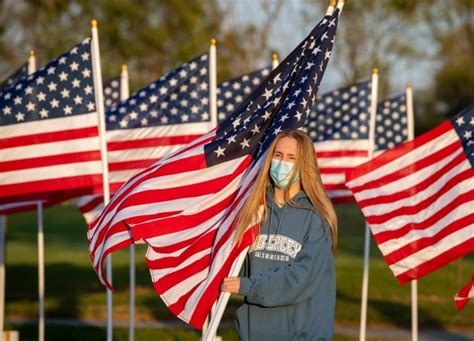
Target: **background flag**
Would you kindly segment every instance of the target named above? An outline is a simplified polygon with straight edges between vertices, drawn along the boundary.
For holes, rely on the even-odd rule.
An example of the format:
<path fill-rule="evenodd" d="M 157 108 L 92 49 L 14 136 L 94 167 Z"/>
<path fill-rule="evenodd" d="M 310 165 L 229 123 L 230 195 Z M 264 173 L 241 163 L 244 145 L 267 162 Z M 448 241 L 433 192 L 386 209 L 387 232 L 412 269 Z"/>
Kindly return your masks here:
<path fill-rule="evenodd" d="M 457 307 L 458 311 L 461 311 L 471 298 L 474 298 L 474 273 L 473 271 L 471 281 L 462 289 L 456 294 L 454 299 Z"/>
<path fill-rule="evenodd" d="M 4 91 L 8 88 L 15 84 L 22 78 L 28 75 L 28 61 L 27 61 L 18 69 L 13 73 L 6 78 L 5 80 L 0 83 L 0 92 Z"/>
<path fill-rule="evenodd" d="M 434 129 L 408 142 L 402 144 L 381 154 L 372 160 L 356 168 L 347 175 L 347 185 L 352 191 L 371 229 L 377 244 L 393 273 L 401 284 L 423 276 L 474 250 L 474 105 L 451 118 Z"/>
<path fill-rule="evenodd" d="M 0 200 L 7 200 L 13 203 L 17 198 L 27 195 L 62 191 L 75 192 L 90 192 L 97 188 L 100 192 L 102 181 L 102 173 L 98 131 L 98 123 L 93 82 L 90 39 L 89 38 L 36 72 L 22 79 L 14 86 L 0 94 Z"/>
<path fill-rule="evenodd" d="M 328 194 L 334 203 L 349 202 L 354 201 L 352 193 L 345 185 L 345 172 L 367 161 L 369 145 L 369 134 L 371 85 L 371 81 L 365 81 L 342 88 L 336 90 L 317 97 L 303 129 L 308 132 L 314 143 L 323 183 Z"/>
<path fill-rule="evenodd" d="M 90 256 L 94 267 L 102 282 L 108 284 L 104 275 L 103 261 L 108 254 L 138 241 L 143 241 L 148 244 L 147 261 L 155 288 L 171 311 L 179 317 L 197 328 L 201 328 L 212 306 L 220 292 L 219 287 L 235 260 L 250 243 L 251 233 L 249 229 L 238 247 L 233 245 L 234 228 L 232 224 L 246 198 L 268 148 L 276 135 L 283 130 L 301 127 L 316 98 L 316 93 L 330 57 L 336 31 L 337 21 L 340 10 L 336 9 L 332 15 L 326 15 L 310 34 L 257 88 L 221 126 L 192 142 L 137 174 L 124 184 L 97 218 L 89 225 L 88 234 Z"/>
<path fill-rule="evenodd" d="M 383 151 L 394 147 L 408 140 L 408 123 L 406 101 L 406 94 L 401 94 L 390 98 L 379 103 L 376 114 L 375 147 L 374 155 L 378 155 Z"/>

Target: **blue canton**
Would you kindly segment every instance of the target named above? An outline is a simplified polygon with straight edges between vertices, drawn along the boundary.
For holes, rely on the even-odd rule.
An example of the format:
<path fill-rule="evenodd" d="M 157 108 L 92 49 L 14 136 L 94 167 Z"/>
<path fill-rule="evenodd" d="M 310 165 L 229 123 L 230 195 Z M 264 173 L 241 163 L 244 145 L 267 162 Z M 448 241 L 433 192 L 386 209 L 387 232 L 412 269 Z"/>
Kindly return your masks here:
<path fill-rule="evenodd" d="M 114 105 L 118 104 L 120 101 L 120 77 L 116 77 L 114 78 L 109 80 L 105 83 L 103 85 L 103 92 L 105 109 L 106 111 Z"/>
<path fill-rule="evenodd" d="M 1 84 L 0 82 L 0 92 L 2 92 L 16 83 L 22 78 L 28 75 L 28 62 L 26 62 L 18 69 L 12 74 L 7 77 Z"/>
<path fill-rule="evenodd" d="M 44 120 L 74 115 L 87 114 L 95 111 L 95 98 L 93 82 L 91 49 L 90 38 L 87 38 L 80 44 L 34 73 L 22 79 L 17 83 L 0 94 L 0 125 L 4 126 L 18 123 Z"/>
<path fill-rule="evenodd" d="M 131 95 L 127 100 L 112 106 L 106 113 L 106 122 L 107 130 L 113 130 L 154 126 L 174 125 L 175 124 L 210 121 L 209 107 L 208 70 L 208 54 L 203 54 L 162 77 L 153 83 Z"/>
<path fill-rule="evenodd" d="M 377 107 L 375 135 L 375 150 L 383 150 L 390 149 L 401 143 L 407 141 L 408 137 L 408 125 L 406 101 L 406 94 L 402 94 L 383 101 Z"/>
<path fill-rule="evenodd" d="M 464 152 L 472 167 L 474 168 L 474 104 L 471 105 L 450 119 L 453 126 L 461 141 Z"/>

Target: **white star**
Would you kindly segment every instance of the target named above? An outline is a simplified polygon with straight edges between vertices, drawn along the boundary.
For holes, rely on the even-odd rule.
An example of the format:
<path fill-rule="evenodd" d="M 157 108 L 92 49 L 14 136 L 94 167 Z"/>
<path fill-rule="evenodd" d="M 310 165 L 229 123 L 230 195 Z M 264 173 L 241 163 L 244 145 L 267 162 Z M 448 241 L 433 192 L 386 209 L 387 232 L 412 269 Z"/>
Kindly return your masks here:
<path fill-rule="evenodd" d="M 47 118 L 49 113 L 48 110 L 47 111 L 44 107 L 39 113 L 42 119 L 43 118 Z"/>
<path fill-rule="evenodd" d="M 189 120 L 189 116 L 185 114 L 183 115 L 181 115 L 181 119 L 183 122 L 187 122 Z"/>
<path fill-rule="evenodd" d="M 335 19 L 334 17 L 334 19 L 330 21 L 328 27 L 336 26 L 335 25 L 336 17 Z"/>
<path fill-rule="evenodd" d="M 209 118 L 209 114 L 206 112 L 205 112 L 202 114 L 201 115 L 202 120 L 207 121 Z"/>
<path fill-rule="evenodd" d="M 267 121 L 271 116 L 271 112 L 267 111 L 266 111 L 263 117 L 264 121 Z"/>
<path fill-rule="evenodd" d="M 42 92 L 41 92 L 37 94 L 37 97 L 38 101 L 45 101 L 46 97 L 46 94 Z"/>
<path fill-rule="evenodd" d="M 24 113 L 18 112 L 16 116 L 15 114 L 15 116 L 17 120 L 17 122 L 22 121 L 24 121 L 24 116 L 26 115 L 22 114 Z"/>
<path fill-rule="evenodd" d="M 234 143 L 236 143 L 235 137 L 237 136 L 235 135 L 233 135 L 231 136 L 226 139 L 228 143 L 229 144 L 233 142 Z"/>
<path fill-rule="evenodd" d="M 93 88 L 89 85 L 87 85 L 84 89 L 85 93 L 88 94 L 92 94 L 92 92 Z"/>
<path fill-rule="evenodd" d="M 68 74 L 63 71 L 62 71 L 59 76 L 59 79 L 62 81 L 66 81 L 68 77 Z"/>
<path fill-rule="evenodd" d="M 57 87 L 57 84 L 53 82 L 50 82 L 48 85 L 49 92 L 50 91 L 56 91 Z"/>
<path fill-rule="evenodd" d="M 145 103 L 141 103 L 139 107 L 142 112 L 146 111 L 147 109 L 148 111 L 148 105 Z"/>
<path fill-rule="evenodd" d="M 234 127 L 234 130 L 240 123 L 241 119 L 239 118 L 237 118 L 237 119 L 232 122 L 232 123 Z"/>
<path fill-rule="evenodd" d="M 61 94 L 63 98 L 68 98 L 70 93 L 70 91 L 65 88 L 61 91 Z"/>
<path fill-rule="evenodd" d="M 474 127 L 474 116 L 472 119 L 471 117 L 470 124 L 471 125 L 473 125 Z"/>
<path fill-rule="evenodd" d="M 282 130 L 281 127 L 278 127 L 273 133 L 274 135 L 278 135 Z"/>
<path fill-rule="evenodd" d="M 194 104 L 191 108 L 191 112 L 194 114 L 198 113 L 199 109 L 200 108 L 195 105 Z"/>
<path fill-rule="evenodd" d="M 313 50 L 312 54 L 316 55 L 323 50 L 320 49 L 320 46 L 318 46 Z"/>
<path fill-rule="evenodd" d="M 259 129 L 258 125 L 255 125 L 253 129 L 251 130 L 254 136 L 254 134 L 256 134 L 260 133 L 260 129 Z"/>
<path fill-rule="evenodd" d="M 72 82 L 73 87 L 76 88 L 80 87 L 80 79 L 79 81 L 76 77 Z"/>
<path fill-rule="evenodd" d="M 265 89 L 265 93 L 263 95 L 267 101 L 271 96 L 272 94 L 272 91 L 269 89 Z"/>
<path fill-rule="evenodd" d="M 323 41 L 323 40 L 328 38 L 327 32 L 324 32 L 323 36 L 321 37 L 321 41 Z"/>
<path fill-rule="evenodd" d="M 31 102 L 29 102 L 26 106 L 27 110 L 30 111 L 34 111 L 35 109 L 35 104 Z"/>
<path fill-rule="evenodd" d="M 85 68 L 82 72 L 83 77 L 86 78 L 90 77 L 91 73 L 91 70 L 87 68 Z"/>
<path fill-rule="evenodd" d="M 202 68 L 200 71 L 200 75 L 204 76 L 207 72 L 207 68 Z"/>
<path fill-rule="evenodd" d="M 71 107 L 68 105 L 67 104 L 64 108 L 64 114 L 67 115 L 72 114 L 72 107 Z M 112 116 L 111 119 L 112 121 Z"/>
<path fill-rule="evenodd" d="M 305 70 L 310 70 L 315 64 L 312 62 L 308 62 L 306 68 L 305 66 Z"/>
<path fill-rule="evenodd" d="M 30 86 L 29 86 L 25 89 L 25 93 L 28 94 L 30 94 L 30 96 L 33 92 L 33 88 Z"/>
<path fill-rule="evenodd" d="M 134 111 L 130 113 L 130 119 L 135 120 L 133 119 L 137 119 L 138 115 L 138 113 Z"/>
<path fill-rule="evenodd" d="M 50 104 L 52 108 L 56 108 L 59 107 L 59 101 L 56 99 L 54 99 L 50 101 Z"/>
<path fill-rule="evenodd" d="M 62 56 L 59 60 L 59 64 L 65 64 L 67 59 L 66 57 Z"/>
<path fill-rule="evenodd" d="M 95 109 L 95 105 L 93 101 L 92 103 L 91 100 L 87 105 L 87 107 L 89 111 L 93 111 Z"/>
<path fill-rule="evenodd" d="M 188 101 L 184 99 L 180 101 L 181 106 L 186 107 L 187 107 L 188 103 Z"/>
<path fill-rule="evenodd" d="M 14 103 L 16 105 L 17 105 L 21 104 L 22 100 L 22 98 L 18 96 L 16 98 L 15 96 Z"/>
<path fill-rule="evenodd" d="M 178 112 L 178 109 L 175 107 L 173 107 L 170 111 L 173 116 L 176 116 Z"/>
<path fill-rule="evenodd" d="M 464 118 L 465 117 L 461 116 L 460 117 L 456 119 L 456 124 L 457 122 L 458 126 L 460 126 L 466 122 L 464 122 Z"/>
<path fill-rule="evenodd" d="M 148 125 L 148 121 L 147 118 L 143 118 L 141 121 L 141 125 L 143 126 L 147 126 Z"/>
<path fill-rule="evenodd" d="M 191 84 L 195 84 L 197 82 L 197 78 L 198 77 L 194 76 L 190 78 L 190 82 Z"/>
<path fill-rule="evenodd" d="M 288 104 L 288 110 L 291 110 L 292 107 L 296 105 L 294 101 Z"/>
<path fill-rule="evenodd" d="M 161 119 L 161 123 L 164 124 L 168 123 L 168 117 L 166 116 L 162 116 Z"/>
<path fill-rule="evenodd" d="M 154 103 L 157 102 L 158 97 L 156 95 L 152 95 L 151 97 L 150 95 L 150 103 Z"/>
<path fill-rule="evenodd" d="M 279 121 L 283 123 L 283 122 L 289 118 L 289 117 L 288 113 L 284 113 L 286 114 L 282 116 Z"/>
<path fill-rule="evenodd" d="M 47 74 L 50 75 L 55 73 L 55 67 L 52 67 L 52 66 L 47 69 Z"/>
<path fill-rule="evenodd" d="M 218 149 L 214 151 L 217 155 L 218 159 L 221 156 L 225 156 L 224 152 L 225 150 L 225 148 L 221 148 L 221 146 L 218 146 Z"/>
<path fill-rule="evenodd" d="M 74 61 L 74 62 L 70 64 L 71 71 L 77 71 L 79 67 L 79 64 L 78 63 Z"/>
<path fill-rule="evenodd" d="M 472 131 L 468 130 L 466 130 L 463 136 L 465 139 L 469 140 L 472 136 Z"/>
<path fill-rule="evenodd" d="M 295 115 L 295 117 L 296 117 L 298 121 L 300 121 L 302 114 L 302 113 L 298 111 Z"/>
<path fill-rule="evenodd" d="M 172 86 L 176 86 L 177 82 L 177 80 L 173 78 L 170 80 L 170 85 Z"/>
<path fill-rule="evenodd" d="M 245 137 L 244 140 L 240 144 L 242 147 L 243 150 L 245 147 L 249 147 L 249 144 L 250 140 L 247 140 Z"/>
<path fill-rule="evenodd" d="M 125 119 L 122 119 L 119 123 L 121 128 L 123 128 L 127 127 L 128 123 Z"/>
<path fill-rule="evenodd" d="M 328 49 L 325 53 L 325 59 L 329 59 L 331 55 L 331 51 L 329 50 Z"/>
<path fill-rule="evenodd" d="M 300 82 L 300 84 L 303 84 L 308 78 L 308 76 L 306 75 L 304 76 L 303 76 Z"/>
<path fill-rule="evenodd" d="M 203 82 L 200 86 L 201 90 L 207 90 L 208 86 L 206 82 Z"/>
<path fill-rule="evenodd" d="M 84 61 L 89 60 L 89 58 L 90 54 L 86 52 L 84 52 L 81 56 L 82 60 Z"/>
<path fill-rule="evenodd" d="M 7 106 L 3 108 L 3 114 L 5 115 L 9 115 L 11 114 L 11 110 L 12 108 L 8 106 Z M 29 105 L 31 102 L 28 104 Z"/>
<path fill-rule="evenodd" d="M 301 89 L 297 89 L 294 94 L 294 97 L 298 97 L 299 95 L 302 91 Z"/>
<path fill-rule="evenodd" d="M 168 105 L 169 103 L 165 101 L 161 103 L 160 106 L 161 109 L 167 109 L 168 107 Z"/>
<path fill-rule="evenodd" d="M 78 95 L 77 94 L 74 98 L 74 101 L 76 105 L 82 104 L 82 97 Z"/>
<path fill-rule="evenodd" d="M 179 73 L 179 74 L 181 78 L 185 78 L 187 76 L 187 72 L 185 70 L 181 70 Z"/>
<path fill-rule="evenodd" d="M 279 72 L 273 79 L 274 84 L 275 84 L 279 81 L 281 81 L 280 74 Z"/>
<path fill-rule="evenodd" d="M 186 92 L 188 88 L 188 86 L 184 84 L 180 86 L 180 92 Z"/>

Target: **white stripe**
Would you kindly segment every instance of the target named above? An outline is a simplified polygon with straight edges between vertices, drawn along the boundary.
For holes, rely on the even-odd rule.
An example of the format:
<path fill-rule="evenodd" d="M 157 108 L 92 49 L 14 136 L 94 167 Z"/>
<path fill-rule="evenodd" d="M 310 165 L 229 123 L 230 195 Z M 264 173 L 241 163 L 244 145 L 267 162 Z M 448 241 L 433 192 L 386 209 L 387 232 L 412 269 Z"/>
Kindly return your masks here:
<path fill-rule="evenodd" d="M 368 151 L 369 144 L 369 140 L 329 140 L 325 141 L 322 141 L 314 143 L 315 149 L 316 149 L 316 153 L 326 151 L 354 150 L 364 151 Z"/>
<path fill-rule="evenodd" d="M 373 181 L 393 172 L 395 170 L 403 168 L 412 164 L 418 160 L 433 154 L 447 146 L 459 140 L 459 138 L 453 130 L 450 130 L 445 133 L 417 148 L 403 154 L 399 157 L 353 180 L 348 183 L 348 187 L 357 187 L 366 183 Z"/>
<path fill-rule="evenodd" d="M 392 195 L 408 189 L 426 180 L 461 154 L 464 152 L 460 149 L 454 153 L 427 167 L 412 171 L 409 174 L 402 177 L 398 174 L 394 181 L 385 184 L 374 189 L 371 188 L 360 191 L 356 193 L 356 197 L 359 201 L 366 199 L 377 198 L 383 195 Z M 444 183 L 436 182 L 430 185 L 428 188 L 408 199 L 412 203 L 419 202 L 414 198 L 421 196 L 425 198 L 430 196 L 430 192 L 433 193 L 440 189 L 443 184 L 461 171 L 472 167 L 467 160 L 462 162 L 456 166 L 447 173 L 444 173 L 440 179 L 442 179 Z M 390 207 L 386 204 L 380 205 L 380 206 L 391 210 L 400 207 L 400 205 L 393 207 L 391 202 Z M 428 191 L 428 195 L 424 194 Z"/>
<path fill-rule="evenodd" d="M 116 233 L 108 237 L 103 246 L 104 252 L 104 253 L 109 249 L 122 242 L 130 239 L 129 230 L 118 233 Z M 102 263 L 100 263 L 94 262 L 93 266 L 97 269 L 97 273 L 100 274 L 102 271 Z"/>
<path fill-rule="evenodd" d="M 383 254 L 386 255 L 395 251 L 414 241 L 432 237 L 436 235 L 452 223 L 472 213 L 474 201 L 469 201 L 457 207 L 428 228 L 421 230 L 411 230 L 406 234 L 404 236 L 392 239 L 378 245 Z"/>
<path fill-rule="evenodd" d="M 349 190 L 328 190 L 327 193 L 330 198 L 340 198 L 345 197 L 352 198 L 352 192 Z"/>
<path fill-rule="evenodd" d="M 108 142 L 125 141 L 139 139 L 145 139 L 157 137 L 170 137 L 188 135 L 195 135 L 204 134 L 210 131 L 212 128 L 210 122 L 198 122 L 194 123 L 184 123 L 180 124 L 151 127 L 145 127 L 133 129 L 109 130 L 106 134 Z"/>
<path fill-rule="evenodd" d="M 4 204 L 0 205 L 0 211 L 4 210 L 8 210 L 10 209 L 24 207 L 32 205 L 37 205 L 39 201 L 40 202 L 46 202 L 43 200 L 39 200 L 35 201 L 29 201 L 12 203 Z"/>
<path fill-rule="evenodd" d="M 129 169 L 131 170 L 117 171 L 110 171 L 109 174 L 109 183 L 112 184 L 120 184 L 124 183 L 137 174 L 143 170 L 144 169 Z"/>
<path fill-rule="evenodd" d="M 455 176 L 460 173 L 471 168 L 470 162 L 466 160 L 438 178 L 424 190 L 418 191 L 413 191 L 411 196 L 391 201 L 388 203 L 375 204 L 364 207 L 364 214 L 370 216 L 384 214 L 398 209 L 402 207 L 413 206 L 432 196 L 437 194 L 446 183 Z M 391 195 L 412 187 L 420 183 L 440 169 L 446 163 L 451 159 L 451 156 L 438 165 L 421 170 L 406 177 L 380 187 L 377 191 L 371 189 L 358 192 L 356 195 L 359 201 L 366 198 L 376 198 L 385 195 Z M 474 179 L 470 181 L 474 184 Z"/>
<path fill-rule="evenodd" d="M 185 260 L 175 267 L 158 269 L 154 270 L 155 269 L 149 269 L 152 274 L 152 278 L 158 280 L 169 274 L 173 274 L 176 271 L 178 271 L 191 264 L 210 254 L 211 249 L 209 248 L 202 251 L 196 253 L 185 259 Z M 147 253 L 147 259 L 151 259 L 150 258 Z M 151 247 L 149 247 L 148 250 L 151 250 Z"/>
<path fill-rule="evenodd" d="M 474 224 L 470 224 L 464 228 L 449 235 L 444 238 L 437 243 L 429 247 L 424 248 L 417 252 L 391 265 L 390 267 L 394 274 L 398 276 L 407 271 L 432 260 L 432 259 L 449 250 L 456 248 L 460 244 L 467 240 L 472 238 L 474 234 Z"/>
<path fill-rule="evenodd" d="M 345 182 L 345 178 L 344 173 L 337 173 L 331 174 L 323 173 L 325 174 L 321 174 L 321 178 L 324 185 L 333 184 L 344 184 Z"/>
<path fill-rule="evenodd" d="M 373 233 L 376 234 L 385 231 L 394 231 L 404 226 L 408 223 L 415 224 L 422 222 L 429 218 L 434 214 L 450 203 L 460 195 L 474 189 L 474 178 L 469 178 L 451 188 L 441 196 L 436 197 L 435 201 L 433 202 L 427 207 L 412 214 L 396 215 L 391 219 L 379 224 L 370 224 Z M 364 216 L 366 217 L 370 217 L 365 211 L 363 208 Z M 386 206 L 390 208 L 390 205 Z"/>
<path fill-rule="evenodd" d="M 460 195 L 474 188 L 474 179 L 471 178 L 464 181 L 449 189 L 449 191 L 438 197 L 427 207 L 412 214 L 404 214 L 398 215 L 380 224 L 370 224 L 370 228 L 372 229 L 372 233 L 375 234 L 385 231 L 395 231 L 409 223 L 414 224 L 421 223 L 450 203 Z M 364 216 L 369 217 L 363 208 Z"/>
<path fill-rule="evenodd" d="M 331 157 L 333 158 L 325 157 L 318 157 L 318 164 L 321 169 L 323 168 L 330 167 L 354 167 L 363 163 L 369 160 L 369 158 L 367 157 L 355 156 L 351 157 L 346 156 L 342 157 Z"/>
<path fill-rule="evenodd" d="M 37 144 L 31 144 L 24 146 L 13 147 L 11 148 L 0 149 L 0 160 L 5 161 L 24 160 L 22 159 L 49 156 L 55 156 L 77 152 L 94 151 L 99 151 L 99 137 L 91 137 L 89 138 L 81 138 L 77 139 L 53 142 Z"/>
<path fill-rule="evenodd" d="M 153 146 L 141 148 L 128 149 L 116 150 L 107 152 L 109 165 L 117 162 L 130 161 L 143 160 L 152 159 L 150 160 L 161 158 L 166 155 L 182 147 L 184 145 L 177 145 L 165 146 L 159 145 L 161 146 Z"/>
<path fill-rule="evenodd" d="M 180 298 L 191 290 L 196 283 L 203 282 L 206 278 L 208 274 L 208 270 L 207 268 L 191 276 L 180 282 L 176 285 L 159 296 L 163 299 L 167 306 L 169 306 L 177 302 Z M 153 274 L 151 274 L 152 280 L 153 282 L 157 282 L 159 279 L 153 277 Z M 177 316 L 187 322 L 189 321 L 189 319 L 185 319 L 181 315 Z"/>
<path fill-rule="evenodd" d="M 0 139 L 21 136 L 60 131 L 97 126 L 98 124 L 98 116 L 96 112 L 87 114 L 70 116 L 49 119 L 42 121 L 27 122 L 4 126 L 0 126 Z"/>
<path fill-rule="evenodd" d="M 77 176 L 97 174 L 101 174 L 102 170 L 100 161 L 89 161 L 85 162 L 81 162 L 69 164 L 65 164 L 21 170 L 22 171 L 17 170 L 0 173 L 0 185 L 11 184 L 19 184 L 25 182 L 27 182 L 54 179 Z"/>

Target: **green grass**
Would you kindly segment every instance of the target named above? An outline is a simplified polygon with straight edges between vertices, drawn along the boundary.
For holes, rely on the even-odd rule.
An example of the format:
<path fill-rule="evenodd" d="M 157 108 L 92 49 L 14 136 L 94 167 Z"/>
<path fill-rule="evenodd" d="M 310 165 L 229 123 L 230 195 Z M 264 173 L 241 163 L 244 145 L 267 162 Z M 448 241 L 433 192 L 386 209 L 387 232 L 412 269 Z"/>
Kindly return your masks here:
<path fill-rule="evenodd" d="M 87 249 L 86 226 L 79 212 L 72 205 L 61 205 L 45 210 L 44 216 L 46 275 L 46 316 L 50 318 L 95 319 L 105 319 L 105 292 L 91 265 Z M 37 315 L 37 268 L 36 213 L 15 214 L 8 217 L 6 268 L 6 318 L 21 318 L 34 319 Z M 470 302 L 460 314 L 456 311 L 453 301 L 454 294 L 467 282 L 474 267 L 474 255 L 471 254 L 418 281 L 419 297 L 419 320 L 420 328 L 452 329 L 473 327 L 474 303 Z M 337 206 L 340 227 L 339 232 L 339 253 L 336 261 L 337 273 L 337 291 L 336 324 L 357 326 L 359 322 L 363 257 L 364 225 L 362 215 L 354 204 Z M 410 328 L 410 285 L 400 286 L 386 264 L 377 248 L 372 242 L 371 250 L 368 318 L 369 327 L 387 325 L 406 328 Z M 139 245 L 136 249 L 137 282 L 136 313 L 138 321 L 151 321 L 176 320 L 154 292 L 144 260 L 145 247 Z M 114 273 L 114 319 L 126 321 L 128 317 L 128 250 L 121 250 L 113 255 Z M 191 330 L 161 331 L 142 329 L 137 332 L 137 340 L 152 337 L 165 340 L 198 339 L 199 334 Z M 232 320 L 236 308 L 242 301 L 238 298 L 232 298 L 223 319 Z M 91 336 L 90 340 L 103 338 L 104 328 L 88 327 L 81 331 Z M 65 327 L 48 326 L 48 339 L 61 339 L 53 336 L 62 333 Z M 21 326 L 22 336 L 35 338 L 36 326 Z M 126 329 L 117 328 L 116 340 L 126 339 Z M 230 328 L 226 339 L 231 339 L 236 336 Z"/>

